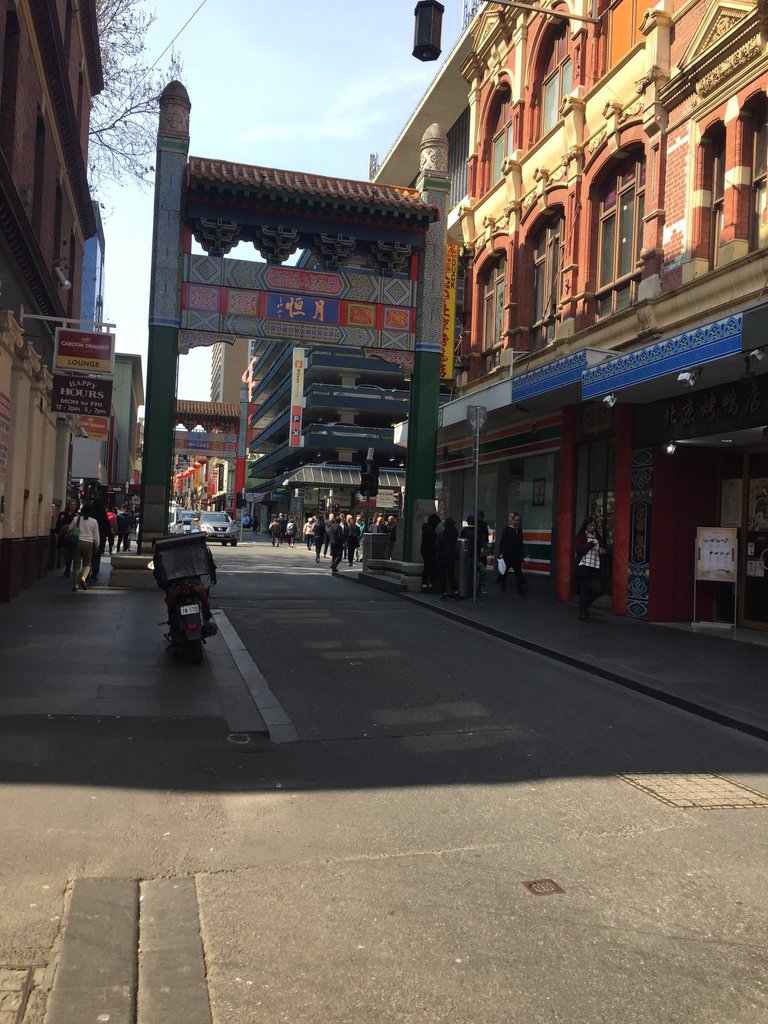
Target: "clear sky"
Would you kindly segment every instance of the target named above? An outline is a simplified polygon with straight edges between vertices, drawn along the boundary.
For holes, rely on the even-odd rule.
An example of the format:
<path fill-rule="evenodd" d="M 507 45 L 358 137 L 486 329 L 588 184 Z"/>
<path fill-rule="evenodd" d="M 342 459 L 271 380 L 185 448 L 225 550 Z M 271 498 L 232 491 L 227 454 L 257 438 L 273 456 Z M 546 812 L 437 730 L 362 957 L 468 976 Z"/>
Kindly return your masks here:
<path fill-rule="evenodd" d="M 370 153 L 385 157 L 434 77 L 440 63 L 423 63 L 412 57 L 415 0 L 207 0 L 174 44 L 183 64 L 181 78 L 191 98 L 190 155 L 367 181 Z M 142 354 L 146 381 L 147 328 L 152 227 L 153 192 L 129 184 L 102 194 L 106 250 L 105 321 L 116 323 L 117 351 Z M 156 59 L 198 6 L 201 0 L 163 0 L 156 5 L 157 19 L 148 39 L 149 63 Z M 178 398 L 200 400 L 210 399 L 210 349 L 198 349 L 179 359 Z M 449 52 L 460 35 L 463 0 L 444 0 L 443 57 Z M 252 246 L 239 245 L 230 255 L 237 258 L 260 258 Z"/>

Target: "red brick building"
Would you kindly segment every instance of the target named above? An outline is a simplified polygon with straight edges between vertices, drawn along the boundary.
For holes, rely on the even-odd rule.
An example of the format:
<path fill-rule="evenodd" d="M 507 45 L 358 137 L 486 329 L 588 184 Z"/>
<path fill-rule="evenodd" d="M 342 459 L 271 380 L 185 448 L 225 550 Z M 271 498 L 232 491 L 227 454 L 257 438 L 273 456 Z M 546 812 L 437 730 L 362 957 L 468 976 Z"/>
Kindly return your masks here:
<path fill-rule="evenodd" d="M 393 183 L 424 125 L 439 120 L 449 139 L 449 165 L 459 166 L 456 149 L 466 147 L 466 190 L 457 196 L 447 225 L 449 239 L 460 244 L 466 272 L 455 399 L 442 408 L 438 450 L 438 496 L 453 516 L 466 516 L 474 499 L 473 443 L 466 416 L 468 405 L 484 405 L 489 415 L 480 453 L 480 503 L 498 533 L 512 510 L 522 511 L 531 571 L 563 601 L 572 594 L 572 537 L 586 513 L 599 517 L 610 551 L 603 565 L 605 600 L 615 613 L 683 622 L 696 616 L 768 628 L 768 359 L 768 246 L 767 5 L 665 0 L 650 8 L 631 0 L 551 3 L 552 17 L 484 2 L 472 4 L 467 28 L 376 178 Z M 733 531 L 737 570 L 714 581 L 700 578 L 698 530 Z"/>
<path fill-rule="evenodd" d="M 28 316 L 77 317 L 79 313 L 83 244 L 96 231 L 85 167 L 91 99 L 103 86 L 94 0 L 0 0 L 0 277 L 2 292 L 0 319 L 0 600 L 8 600 L 46 572 L 49 561 L 51 515 L 66 498 L 70 444 L 77 422 L 50 411 L 53 325 Z"/>

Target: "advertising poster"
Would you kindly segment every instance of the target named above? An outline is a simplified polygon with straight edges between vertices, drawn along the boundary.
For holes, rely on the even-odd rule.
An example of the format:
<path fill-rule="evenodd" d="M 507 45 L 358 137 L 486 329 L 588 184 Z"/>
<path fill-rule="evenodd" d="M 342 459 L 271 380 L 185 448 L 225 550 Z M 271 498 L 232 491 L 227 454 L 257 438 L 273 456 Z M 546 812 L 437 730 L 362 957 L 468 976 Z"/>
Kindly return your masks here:
<path fill-rule="evenodd" d="M 303 447 L 302 425 L 305 358 L 305 349 L 297 348 L 293 350 L 292 363 L 292 373 L 289 448 Z"/>
<path fill-rule="evenodd" d="M 440 380 L 453 380 L 454 374 L 454 357 L 456 322 L 456 309 L 459 248 L 457 244 L 449 243 L 446 247 L 446 256 L 444 286 L 443 317 L 440 368 Z"/>
<path fill-rule="evenodd" d="M 108 441 L 109 421 L 106 417 L 88 416 L 82 416 L 80 419 L 80 426 L 87 434 L 89 438 L 95 440 Z"/>
<path fill-rule="evenodd" d="M 725 582 L 735 583 L 737 579 L 737 529 L 715 527 L 711 528 L 702 527 L 697 529 L 696 550 L 696 579 L 702 581 Z"/>
<path fill-rule="evenodd" d="M 54 374 L 62 372 L 71 372 L 107 375 L 112 375 L 114 371 L 115 337 L 113 333 L 86 331 L 59 327 L 55 333 Z"/>

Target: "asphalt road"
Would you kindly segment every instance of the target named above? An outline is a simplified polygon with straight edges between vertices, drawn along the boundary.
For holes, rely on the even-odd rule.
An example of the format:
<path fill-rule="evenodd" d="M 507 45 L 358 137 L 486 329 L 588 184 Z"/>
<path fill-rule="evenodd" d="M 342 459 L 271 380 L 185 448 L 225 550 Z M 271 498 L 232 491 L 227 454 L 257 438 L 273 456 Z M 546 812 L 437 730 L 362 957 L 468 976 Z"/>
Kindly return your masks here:
<path fill-rule="evenodd" d="M 217 1024 L 358 1024 L 455 1022 L 485 1024 L 631 1024 L 751 1024 L 768 1019 L 768 873 L 765 866 L 767 806 L 737 806 L 768 792 L 767 745 L 452 623 L 384 593 L 332 576 L 304 549 L 246 544 L 215 552 L 222 571 L 215 597 L 297 731 L 295 743 L 232 743 L 219 720 L 7 718 L 0 756 L 4 835 L 0 965 L 56 964 L 69 897 L 79 878 L 134 879 L 149 899 L 159 879 L 194 879 L 183 897 L 199 916 L 211 1018 Z M 51 971 L 31 998 L 26 1021 L 42 1021 Z"/>

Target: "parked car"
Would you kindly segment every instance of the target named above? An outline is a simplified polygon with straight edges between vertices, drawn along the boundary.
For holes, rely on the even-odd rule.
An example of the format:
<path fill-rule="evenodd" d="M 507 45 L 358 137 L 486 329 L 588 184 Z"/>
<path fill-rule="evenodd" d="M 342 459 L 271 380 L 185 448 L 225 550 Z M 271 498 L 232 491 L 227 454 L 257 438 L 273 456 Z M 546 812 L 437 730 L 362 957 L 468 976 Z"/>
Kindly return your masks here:
<path fill-rule="evenodd" d="M 177 510 L 175 521 L 171 523 L 170 534 L 189 534 L 192 522 L 199 516 L 198 512 L 190 510 Z"/>
<path fill-rule="evenodd" d="M 209 535 L 211 540 L 220 541 L 223 546 L 229 544 L 236 547 L 238 539 L 238 527 L 227 512 L 222 511 L 216 512 L 208 511 L 200 513 L 200 530 Z"/>

